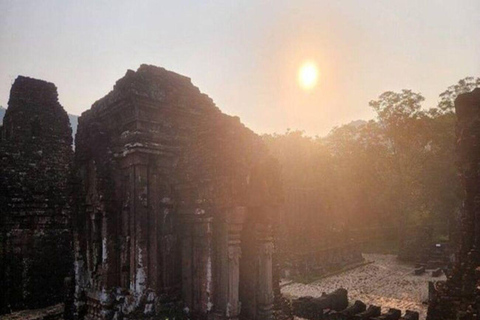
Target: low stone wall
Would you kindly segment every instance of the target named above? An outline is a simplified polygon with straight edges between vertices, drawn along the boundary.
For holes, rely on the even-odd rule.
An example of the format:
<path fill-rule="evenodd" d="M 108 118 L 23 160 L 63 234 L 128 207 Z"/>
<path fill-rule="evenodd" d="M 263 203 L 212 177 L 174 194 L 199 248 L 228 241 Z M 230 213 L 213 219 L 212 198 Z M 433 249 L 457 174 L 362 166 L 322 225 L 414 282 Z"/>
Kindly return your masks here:
<path fill-rule="evenodd" d="M 349 266 L 365 262 L 359 247 L 349 243 L 349 244 L 321 249 L 317 251 L 297 254 L 292 254 L 283 265 L 282 272 L 283 277 L 288 278 L 300 276 L 313 275 L 319 276 L 328 274 L 336 270 L 340 270 Z"/>

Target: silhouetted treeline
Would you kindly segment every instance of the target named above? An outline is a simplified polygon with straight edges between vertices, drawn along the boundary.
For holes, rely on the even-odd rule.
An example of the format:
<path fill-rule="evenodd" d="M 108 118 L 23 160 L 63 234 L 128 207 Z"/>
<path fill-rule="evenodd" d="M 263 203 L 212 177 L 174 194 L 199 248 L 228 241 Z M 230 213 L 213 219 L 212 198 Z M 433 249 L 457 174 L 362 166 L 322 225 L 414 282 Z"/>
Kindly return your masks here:
<path fill-rule="evenodd" d="M 437 106 L 428 110 L 422 106 L 424 99 L 421 94 L 408 90 L 384 93 L 369 103 L 378 115 L 374 121 L 357 121 L 335 128 L 325 137 L 309 137 L 300 131 L 288 131 L 284 134 L 264 135 L 265 140 L 282 165 L 285 200 L 281 232 L 283 236 L 280 245 L 282 251 L 305 252 L 341 243 L 353 238 L 354 240 L 393 237 L 401 247 L 410 235 L 410 230 L 415 227 L 430 228 L 436 240 L 451 238 L 449 225 L 453 224 L 461 207 L 461 190 L 455 165 L 455 116 L 452 103 L 457 95 L 480 85 L 480 78 L 469 77 L 450 87 L 440 95 L 440 101 Z"/>

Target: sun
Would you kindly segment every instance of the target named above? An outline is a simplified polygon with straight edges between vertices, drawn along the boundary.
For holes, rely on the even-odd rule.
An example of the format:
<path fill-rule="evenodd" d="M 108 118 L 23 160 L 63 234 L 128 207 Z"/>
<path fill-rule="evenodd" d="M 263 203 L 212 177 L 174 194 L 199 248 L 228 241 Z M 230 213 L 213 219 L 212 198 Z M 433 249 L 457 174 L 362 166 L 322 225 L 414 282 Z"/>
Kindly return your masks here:
<path fill-rule="evenodd" d="M 313 62 L 305 62 L 300 68 L 298 74 L 298 80 L 301 87 L 307 90 L 312 89 L 316 85 L 318 78 L 318 70 L 316 64 Z"/>

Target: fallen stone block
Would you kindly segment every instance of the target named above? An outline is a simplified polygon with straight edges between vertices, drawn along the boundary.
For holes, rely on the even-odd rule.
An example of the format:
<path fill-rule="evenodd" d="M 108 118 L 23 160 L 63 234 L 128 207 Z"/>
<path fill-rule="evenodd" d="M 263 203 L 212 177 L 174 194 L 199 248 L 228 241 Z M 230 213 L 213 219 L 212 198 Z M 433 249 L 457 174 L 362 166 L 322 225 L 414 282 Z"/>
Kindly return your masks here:
<path fill-rule="evenodd" d="M 401 319 L 404 320 L 419 320 L 419 313 L 415 311 L 413 311 L 407 310 L 405 314 Z"/>
<path fill-rule="evenodd" d="M 301 297 L 292 301 L 293 314 L 299 317 L 310 319 L 323 319 L 324 310 L 330 312 L 332 311 L 342 311 L 348 307 L 348 293 L 346 289 L 340 288 L 331 293 L 327 294 L 317 298 L 309 297 Z"/>
<path fill-rule="evenodd" d="M 417 267 L 414 271 L 414 274 L 417 275 L 421 275 L 425 273 L 425 267 L 423 266 L 418 268 Z"/>
<path fill-rule="evenodd" d="M 351 319 L 351 317 L 355 315 L 365 311 L 366 310 L 366 306 L 362 301 L 358 300 L 356 300 L 354 304 L 343 310 L 339 312 L 332 312 L 332 313 L 328 315 L 328 319 L 331 320 L 347 320 Z"/>
<path fill-rule="evenodd" d="M 443 272 L 441 268 L 438 268 L 432 271 L 432 277 L 439 277 L 441 276 Z"/>
<path fill-rule="evenodd" d="M 401 316 L 401 311 L 397 309 L 391 308 L 388 312 L 384 314 L 374 318 L 372 319 L 376 320 L 399 320 Z"/>
<path fill-rule="evenodd" d="M 315 305 L 313 297 L 308 296 L 306 297 L 301 297 L 292 301 L 292 312 L 294 315 L 302 318 L 314 320 L 319 319 L 323 319 L 323 309 L 318 310 Z"/>
<path fill-rule="evenodd" d="M 350 315 L 355 315 L 362 312 L 366 311 L 366 304 L 359 300 L 356 300 L 354 304 L 351 306 L 340 312 L 343 315 L 352 316 Z"/>
<path fill-rule="evenodd" d="M 352 319 L 357 320 L 367 320 L 373 317 L 380 316 L 381 314 L 381 308 L 378 306 L 370 305 L 367 309 L 366 311 L 360 313 L 355 315 Z"/>

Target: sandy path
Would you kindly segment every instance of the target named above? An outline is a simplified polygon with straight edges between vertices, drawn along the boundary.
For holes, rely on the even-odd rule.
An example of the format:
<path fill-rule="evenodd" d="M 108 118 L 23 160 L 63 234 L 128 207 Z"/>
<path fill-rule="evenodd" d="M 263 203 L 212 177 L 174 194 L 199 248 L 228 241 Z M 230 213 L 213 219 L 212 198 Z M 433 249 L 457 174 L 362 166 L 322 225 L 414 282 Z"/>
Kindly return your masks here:
<path fill-rule="evenodd" d="M 331 292 L 338 288 L 342 287 L 348 290 L 349 302 L 360 300 L 367 304 L 372 304 L 382 306 L 384 312 L 389 308 L 396 308 L 403 311 L 407 310 L 418 311 L 420 314 L 420 319 L 425 319 L 426 315 L 427 306 L 421 302 L 428 300 L 428 281 L 432 281 L 444 280 L 444 276 L 437 278 L 431 278 L 431 271 L 421 276 L 412 275 L 414 267 L 410 265 L 399 263 L 394 255 L 386 255 L 364 254 L 365 260 L 375 262 L 338 275 L 322 279 L 310 284 L 293 283 L 283 287 L 282 292 L 287 296 L 295 297 L 304 296 L 321 296 L 322 292 Z"/>

